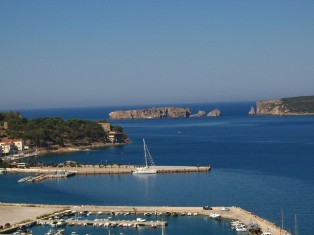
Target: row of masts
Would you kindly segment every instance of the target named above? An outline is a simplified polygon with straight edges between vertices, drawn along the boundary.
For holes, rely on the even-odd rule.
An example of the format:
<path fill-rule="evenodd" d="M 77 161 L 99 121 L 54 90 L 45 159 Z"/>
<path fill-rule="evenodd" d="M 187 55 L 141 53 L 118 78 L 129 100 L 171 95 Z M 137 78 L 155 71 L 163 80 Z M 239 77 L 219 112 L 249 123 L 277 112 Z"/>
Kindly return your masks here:
<path fill-rule="evenodd" d="M 281 210 L 281 224 L 280 235 L 282 235 L 282 231 L 284 231 L 284 223 L 283 210 Z M 295 225 L 294 230 L 295 228 L 294 235 L 298 235 L 298 227 L 297 220 L 297 216 L 295 213 Z"/>

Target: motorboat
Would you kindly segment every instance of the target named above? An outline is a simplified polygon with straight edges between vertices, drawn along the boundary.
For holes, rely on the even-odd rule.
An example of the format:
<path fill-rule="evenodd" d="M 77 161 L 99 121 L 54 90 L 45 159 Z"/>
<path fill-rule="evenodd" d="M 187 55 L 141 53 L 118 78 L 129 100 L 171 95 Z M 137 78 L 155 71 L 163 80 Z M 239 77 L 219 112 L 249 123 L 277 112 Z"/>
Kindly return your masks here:
<path fill-rule="evenodd" d="M 248 231 L 245 225 L 239 225 L 237 226 L 236 226 L 235 230 L 238 232 L 247 232 Z"/>
<path fill-rule="evenodd" d="M 209 217 L 217 220 L 221 218 L 221 215 L 218 213 L 213 213 L 209 215 Z"/>
<path fill-rule="evenodd" d="M 156 174 L 158 170 L 149 168 L 148 163 L 149 160 L 151 166 L 154 166 L 155 164 L 149 151 L 144 139 L 143 138 L 144 150 L 145 166 L 143 167 L 136 168 L 136 170 L 131 173 L 134 174 Z"/>

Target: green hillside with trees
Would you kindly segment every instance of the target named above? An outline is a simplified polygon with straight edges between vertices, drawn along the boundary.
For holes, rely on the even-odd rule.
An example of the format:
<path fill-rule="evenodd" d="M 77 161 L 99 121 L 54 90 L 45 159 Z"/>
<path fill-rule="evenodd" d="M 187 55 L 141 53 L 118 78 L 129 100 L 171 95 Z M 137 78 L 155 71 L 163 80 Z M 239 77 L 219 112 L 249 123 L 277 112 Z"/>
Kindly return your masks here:
<path fill-rule="evenodd" d="M 287 108 L 290 112 L 299 113 L 314 113 L 314 96 L 299 96 L 301 97 L 296 97 L 286 98 L 280 99 L 284 102 L 283 103 Z"/>
<path fill-rule="evenodd" d="M 97 122 L 77 119 L 72 119 L 65 121 L 58 117 L 54 118 L 42 117 L 29 120 L 21 115 L 19 112 L 2 112 L 0 115 L 0 124 L 2 129 L 0 138 L 23 138 L 29 146 L 46 147 L 52 145 L 58 145 L 62 147 L 66 145 L 86 145 L 95 142 L 105 142 L 107 138 L 107 134 L 102 127 Z M 119 126 L 112 126 L 112 130 L 123 132 L 123 129 Z M 4 125 L 5 121 L 8 125 L 8 129 L 4 129 Z"/>

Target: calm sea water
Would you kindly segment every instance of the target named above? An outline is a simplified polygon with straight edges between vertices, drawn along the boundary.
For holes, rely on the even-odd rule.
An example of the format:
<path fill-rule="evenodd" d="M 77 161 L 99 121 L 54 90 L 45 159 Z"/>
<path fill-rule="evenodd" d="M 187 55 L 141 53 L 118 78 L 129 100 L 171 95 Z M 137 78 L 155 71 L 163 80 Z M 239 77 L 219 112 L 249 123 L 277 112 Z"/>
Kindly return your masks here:
<path fill-rule="evenodd" d="M 223 206 L 239 206 L 280 225 L 282 209 L 284 214 L 284 227 L 288 230 L 294 231 L 294 214 L 298 216 L 299 234 L 312 234 L 311 226 L 314 216 L 311 211 L 314 206 L 314 117 L 307 116 L 301 117 L 252 117 L 247 115 L 251 103 L 209 104 L 187 105 L 194 112 L 201 110 L 209 111 L 217 107 L 221 109 L 224 116 L 215 118 L 111 121 L 115 124 L 121 125 L 132 140 L 133 144 L 114 148 L 97 149 L 90 152 L 71 153 L 59 155 L 51 155 L 37 158 L 38 161 L 60 162 L 71 160 L 92 164 L 105 163 L 144 164 L 142 140 L 144 138 L 157 165 L 210 165 L 214 168 L 210 173 L 192 174 L 176 174 L 136 177 L 131 175 L 111 176 L 77 176 L 64 180 L 50 180 L 34 184 L 18 184 L 17 181 L 22 175 L 4 175 L 0 177 L 1 188 L 0 202 L 23 202 L 61 204 L 131 205 L 200 206 L 204 205 Z M 42 116 L 99 120 L 106 119 L 109 112 L 120 108 L 109 107 L 105 108 L 38 110 L 23 110 L 22 115 L 31 118 Z M 177 227 L 169 225 L 169 234 L 199 234 L 235 234 L 222 224 L 215 224 L 211 221 L 196 218 L 189 223 L 179 217 Z M 160 231 L 142 230 L 139 234 L 160 234 Z M 93 235 L 97 231 L 90 231 Z M 208 230 L 214 229 L 215 233 Z"/>

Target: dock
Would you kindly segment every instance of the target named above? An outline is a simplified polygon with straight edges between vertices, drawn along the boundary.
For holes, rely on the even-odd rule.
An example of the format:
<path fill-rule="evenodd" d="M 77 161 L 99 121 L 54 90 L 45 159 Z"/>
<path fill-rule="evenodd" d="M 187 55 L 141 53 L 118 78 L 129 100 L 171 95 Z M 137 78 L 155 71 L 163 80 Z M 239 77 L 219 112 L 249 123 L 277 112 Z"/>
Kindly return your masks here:
<path fill-rule="evenodd" d="M 86 219 L 82 220 L 69 220 L 61 221 L 68 226 L 86 226 L 107 227 L 131 227 L 135 228 L 144 226 L 153 227 L 153 228 L 158 227 L 163 227 L 167 226 L 167 222 L 165 221 L 161 221 L 157 220 L 153 221 L 149 221 L 127 220 L 105 220 L 107 221 L 100 220 L 94 221 L 96 220 L 89 220 Z M 56 224 L 62 220 L 38 220 L 36 221 L 37 225 L 50 225 L 51 223 Z"/>
<path fill-rule="evenodd" d="M 67 178 L 71 176 L 73 176 L 77 173 L 73 172 L 62 171 L 59 171 L 55 172 L 47 172 L 40 174 L 37 172 L 35 176 L 30 176 L 23 178 L 17 181 L 20 183 L 33 183 L 42 181 L 48 179 L 60 179 Z"/>
<path fill-rule="evenodd" d="M 23 173 L 46 174 L 55 174 L 59 171 L 65 171 L 73 173 L 71 174 L 84 175 L 98 175 L 105 174 L 103 175 L 126 174 L 131 174 L 139 166 L 129 165 L 119 165 L 113 164 L 115 165 L 109 165 L 105 166 L 99 165 L 82 165 L 78 167 L 41 167 L 19 168 L 7 168 L 7 173 Z M 150 166 L 151 169 L 156 169 L 158 174 L 182 173 L 205 173 L 211 171 L 211 166 Z"/>
<path fill-rule="evenodd" d="M 167 222 L 161 220 L 170 216 L 178 216 L 178 218 L 183 215 L 188 216 L 201 216 L 209 218 L 212 213 L 218 213 L 221 215 L 221 219 L 234 220 L 238 220 L 248 226 L 252 223 L 256 223 L 263 232 L 269 232 L 273 235 L 292 235 L 290 233 L 271 222 L 241 208 L 233 206 L 229 207 L 210 207 L 210 209 L 201 207 L 180 207 L 158 206 L 97 206 L 87 205 L 83 206 L 67 205 L 52 205 L 30 204 L 20 204 L 0 203 L 0 212 L 5 210 L 5 214 L 0 214 L 0 225 L 10 224 L 10 227 L 6 227 L 0 231 L 0 233 L 4 233 L 8 231 L 21 226 L 21 225 L 18 221 L 24 221 L 23 224 L 37 224 L 57 222 L 60 221 L 59 215 L 72 211 L 79 213 L 88 211 L 93 214 L 101 213 L 108 215 L 136 215 L 136 217 L 144 218 L 148 213 L 155 216 L 156 220 L 151 222 L 151 219 L 141 222 L 133 220 L 126 220 L 122 221 L 118 220 L 114 221 L 109 220 L 103 221 L 88 220 L 88 216 L 81 220 L 73 220 L 68 219 L 64 220 L 69 226 L 107 226 L 136 227 L 136 224 L 140 224 L 144 226 L 166 226 Z M 25 218 L 28 218 L 29 222 L 25 223 Z M 10 213 L 10 217 L 6 216 Z"/>

